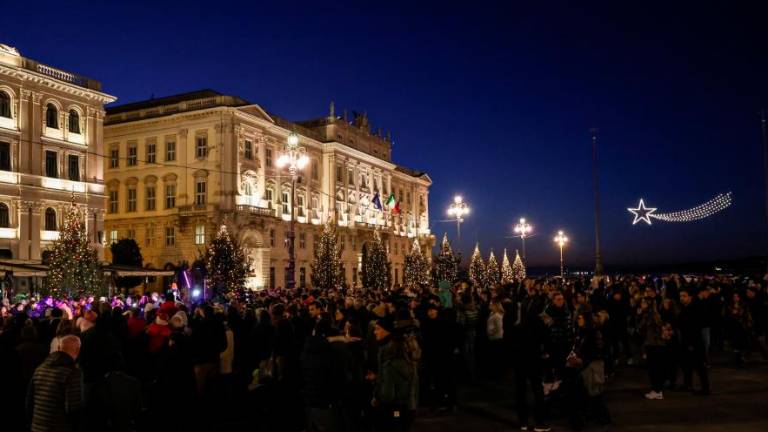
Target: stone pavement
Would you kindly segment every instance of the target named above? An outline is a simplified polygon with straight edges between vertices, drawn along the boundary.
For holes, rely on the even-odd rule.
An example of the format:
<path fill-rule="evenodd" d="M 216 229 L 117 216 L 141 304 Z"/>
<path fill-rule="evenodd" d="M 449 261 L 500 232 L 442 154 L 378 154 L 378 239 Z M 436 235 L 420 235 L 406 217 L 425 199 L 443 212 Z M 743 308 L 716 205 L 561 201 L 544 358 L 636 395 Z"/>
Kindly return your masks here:
<path fill-rule="evenodd" d="M 646 370 L 632 367 L 623 367 L 609 383 L 605 398 L 614 423 L 607 426 L 588 425 L 585 430 L 641 432 L 647 431 L 692 432 L 728 431 L 751 432 L 768 432 L 768 364 L 751 364 L 740 369 L 715 365 L 710 371 L 713 394 L 707 397 L 696 396 L 686 393 L 664 392 L 665 399 L 661 401 L 648 401 L 643 398 L 643 393 L 648 392 Z M 428 411 L 420 411 L 413 429 L 418 432 L 451 432 L 455 431 L 494 432 L 519 430 L 514 405 L 513 386 L 503 383 L 485 383 L 479 385 L 463 387 L 460 392 L 460 408 L 451 414 L 435 414 Z M 568 430 L 566 421 L 559 419 L 552 422 L 553 431 Z"/>

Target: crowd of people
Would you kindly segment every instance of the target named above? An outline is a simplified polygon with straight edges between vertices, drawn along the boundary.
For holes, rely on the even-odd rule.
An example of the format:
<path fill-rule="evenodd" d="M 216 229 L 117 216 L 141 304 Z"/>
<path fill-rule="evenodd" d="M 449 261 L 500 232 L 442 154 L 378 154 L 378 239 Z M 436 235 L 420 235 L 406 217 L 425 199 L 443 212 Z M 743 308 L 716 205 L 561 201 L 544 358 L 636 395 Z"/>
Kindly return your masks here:
<path fill-rule="evenodd" d="M 712 351 L 731 353 L 734 366 L 743 364 L 748 353 L 766 355 L 766 280 L 727 276 L 696 277 L 669 275 L 586 278 L 531 278 L 504 286 L 478 287 L 442 281 L 436 286 L 378 292 L 362 289 L 342 291 L 297 290 L 261 291 L 240 300 L 198 303 L 177 302 L 175 293 L 99 298 L 3 300 L 0 334 L 0 367 L 3 372 L 0 406 L 4 406 L 3 431 L 62 431 L 207 430 L 240 425 L 263 431 L 409 431 L 417 409 L 449 413 L 461 405 L 456 388 L 481 381 L 501 383 L 513 389 L 521 430 L 549 431 L 552 418 L 565 418 L 572 429 L 580 430 L 587 421 L 605 424 L 612 420 L 602 394 L 618 366 L 639 364 L 647 368 L 649 380 L 647 399 L 662 400 L 667 389 L 709 395 L 708 365 Z M 699 379 L 694 392 L 693 372 Z"/>

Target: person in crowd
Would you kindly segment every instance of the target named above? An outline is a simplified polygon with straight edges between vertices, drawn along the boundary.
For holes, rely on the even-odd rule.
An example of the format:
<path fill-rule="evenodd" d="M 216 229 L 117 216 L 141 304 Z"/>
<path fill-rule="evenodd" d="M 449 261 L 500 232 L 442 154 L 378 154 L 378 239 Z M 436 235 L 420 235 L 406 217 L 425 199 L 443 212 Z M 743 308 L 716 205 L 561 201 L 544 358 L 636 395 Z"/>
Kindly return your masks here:
<path fill-rule="evenodd" d="M 660 315 L 656 309 L 656 302 L 648 299 L 642 299 L 640 306 L 640 315 L 638 319 L 638 332 L 642 338 L 643 343 L 642 347 L 647 367 L 651 391 L 645 394 L 645 398 L 651 400 L 662 400 L 665 377 L 665 368 L 668 361 L 666 348 L 662 333 L 663 323 Z"/>
<path fill-rule="evenodd" d="M 681 308 L 678 318 L 681 342 L 681 365 L 684 375 L 684 381 L 683 390 L 689 391 L 693 391 L 692 378 L 693 371 L 696 371 L 700 381 L 701 389 L 695 393 L 701 395 L 708 395 L 710 391 L 708 372 L 705 365 L 704 350 L 704 346 L 701 329 L 702 329 L 701 312 L 699 305 L 695 302 L 690 289 L 681 286 L 678 290 L 680 298 Z"/>
<path fill-rule="evenodd" d="M 446 313 L 436 303 L 429 303 L 427 307 L 426 318 L 421 325 L 422 347 L 424 370 L 424 382 L 426 386 L 427 396 L 433 409 L 452 409 L 456 403 L 455 384 L 453 373 L 453 363 L 454 353 L 458 351 L 458 331 L 455 325 L 445 317 Z"/>
<path fill-rule="evenodd" d="M 742 299 L 741 294 L 735 291 L 732 295 L 732 299 L 725 312 L 725 323 L 726 329 L 733 351 L 733 363 L 738 367 L 744 366 L 744 353 L 748 348 L 748 339 L 753 323 L 749 307 Z"/>
<path fill-rule="evenodd" d="M 582 430 L 584 425 L 584 417 L 587 412 L 600 424 L 608 424 L 610 420 L 607 408 L 602 398 L 605 380 L 604 373 L 603 352 L 604 348 L 600 331 L 594 326 L 594 318 L 590 312 L 585 311 L 577 314 L 575 333 L 572 349 L 566 359 L 564 382 L 567 402 L 566 407 L 569 413 L 569 422 L 573 430 Z"/>
<path fill-rule="evenodd" d="M 487 319 L 487 325 L 486 332 L 489 343 L 490 369 L 490 376 L 496 379 L 500 378 L 503 372 L 503 365 L 505 364 L 504 339 L 504 309 L 500 301 L 492 301 L 490 304 L 490 313 Z"/>
<path fill-rule="evenodd" d="M 479 313 L 472 294 L 468 289 L 461 294 L 461 300 L 457 310 L 457 320 L 462 332 L 462 352 L 465 363 L 465 367 L 468 373 L 470 380 L 474 382 L 476 377 L 475 360 L 475 344 L 477 337 L 477 325 Z"/>
<path fill-rule="evenodd" d="M 301 359 L 301 367 L 304 384 L 302 394 L 307 417 L 307 431 L 314 432 L 334 431 L 340 429 L 341 421 L 341 399 L 343 387 L 345 381 L 343 364 L 328 339 L 331 335 L 332 328 L 330 320 L 320 319 L 316 323 L 311 335 L 306 339 Z"/>
<path fill-rule="evenodd" d="M 567 307 L 564 295 L 560 292 L 553 292 L 551 299 L 551 303 L 544 309 L 542 316 L 547 329 L 545 345 L 545 355 L 547 358 L 552 375 L 544 378 L 550 382 L 562 380 L 564 370 L 566 363 L 566 359 L 571 349 L 573 342 L 573 334 L 572 317 Z"/>

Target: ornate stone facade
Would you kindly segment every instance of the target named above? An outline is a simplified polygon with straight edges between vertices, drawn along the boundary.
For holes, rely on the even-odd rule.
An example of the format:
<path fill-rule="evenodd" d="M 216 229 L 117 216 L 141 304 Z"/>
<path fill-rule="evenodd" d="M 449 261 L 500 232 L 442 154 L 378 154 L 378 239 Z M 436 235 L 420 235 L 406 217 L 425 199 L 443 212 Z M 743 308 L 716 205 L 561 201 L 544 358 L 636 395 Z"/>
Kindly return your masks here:
<path fill-rule="evenodd" d="M 40 263 L 45 250 L 58 235 L 64 216 L 64 209 L 71 204 L 73 197 L 87 216 L 87 228 L 93 242 L 103 259 L 100 235 L 103 231 L 104 190 L 102 162 L 104 105 L 117 99 L 100 91 L 101 85 L 96 81 L 51 67 L 22 56 L 13 48 L 0 44 L 0 254 L 6 263 Z"/>
<path fill-rule="evenodd" d="M 361 251 L 375 229 L 381 230 L 392 264 L 392 279 L 395 284 L 402 281 L 404 257 L 415 237 L 430 247 L 433 242 L 428 223 L 428 191 L 431 181 L 426 174 L 399 167 L 391 162 L 391 140 L 371 132 L 366 115 L 357 115 L 352 123 L 334 115 L 332 107 L 329 116 L 305 122 L 288 122 L 240 98 L 206 90 L 147 101 L 108 109 L 105 125 L 105 163 L 107 198 L 106 227 L 108 242 L 129 236 L 135 238 L 141 247 L 144 260 L 155 268 L 168 268 L 197 260 L 220 225 L 224 223 L 246 249 L 254 270 L 249 284 L 254 288 L 284 287 L 288 255 L 287 240 L 292 202 L 289 175 L 275 166 L 288 135 L 295 131 L 311 160 L 303 171 L 296 192 L 296 286 L 310 285 L 310 262 L 324 222 L 330 219 L 337 221 L 343 245 L 343 258 L 347 283 L 358 286 Z M 391 192 L 399 202 L 400 214 L 375 209 L 372 200 L 378 192 L 382 205 Z"/>

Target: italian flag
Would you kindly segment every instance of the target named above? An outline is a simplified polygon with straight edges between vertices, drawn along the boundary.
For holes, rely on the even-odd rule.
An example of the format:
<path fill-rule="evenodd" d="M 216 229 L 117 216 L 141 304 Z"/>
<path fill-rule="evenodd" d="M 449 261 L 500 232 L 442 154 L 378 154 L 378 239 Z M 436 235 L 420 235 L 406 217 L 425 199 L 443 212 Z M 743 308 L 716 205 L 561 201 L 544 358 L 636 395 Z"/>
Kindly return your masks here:
<path fill-rule="evenodd" d="M 385 203 L 386 207 L 388 207 L 392 213 L 399 213 L 400 211 L 399 206 L 395 198 L 394 193 L 391 193 Z"/>

